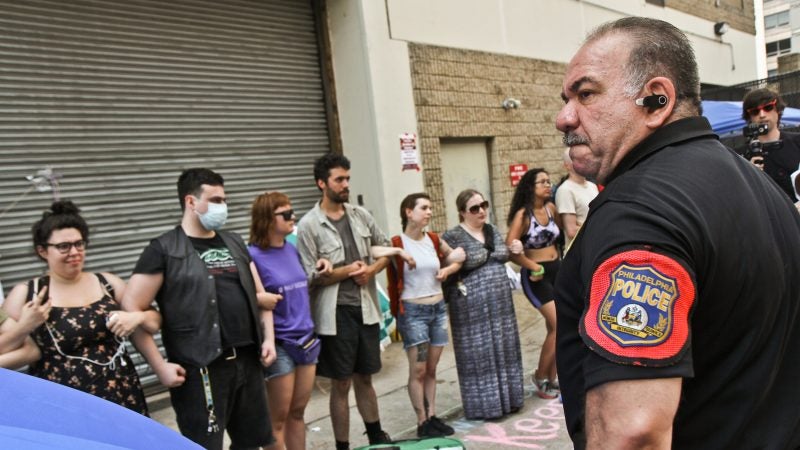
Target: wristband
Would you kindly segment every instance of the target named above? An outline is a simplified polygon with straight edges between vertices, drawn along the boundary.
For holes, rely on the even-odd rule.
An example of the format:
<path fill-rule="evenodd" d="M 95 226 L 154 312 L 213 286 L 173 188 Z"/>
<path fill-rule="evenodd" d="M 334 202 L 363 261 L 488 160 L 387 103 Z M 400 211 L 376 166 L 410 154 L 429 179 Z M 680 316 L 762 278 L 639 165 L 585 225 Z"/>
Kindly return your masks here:
<path fill-rule="evenodd" d="M 544 275 L 545 271 L 545 269 L 543 265 L 539 266 L 541 267 L 540 270 L 536 271 L 531 271 L 530 275 L 533 276 L 540 276 Z"/>

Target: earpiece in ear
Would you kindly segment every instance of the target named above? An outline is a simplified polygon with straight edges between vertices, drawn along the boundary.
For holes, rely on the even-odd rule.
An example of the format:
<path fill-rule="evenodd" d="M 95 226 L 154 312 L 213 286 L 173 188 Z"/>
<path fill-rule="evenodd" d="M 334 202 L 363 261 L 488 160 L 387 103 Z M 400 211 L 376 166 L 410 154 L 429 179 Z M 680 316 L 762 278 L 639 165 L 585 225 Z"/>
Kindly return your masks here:
<path fill-rule="evenodd" d="M 668 102 L 668 98 L 664 95 L 658 94 L 654 94 L 645 97 L 636 99 L 635 101 L 635 105 L 647 107 L 652 109 L 656 109 L 664 107 Z"/>

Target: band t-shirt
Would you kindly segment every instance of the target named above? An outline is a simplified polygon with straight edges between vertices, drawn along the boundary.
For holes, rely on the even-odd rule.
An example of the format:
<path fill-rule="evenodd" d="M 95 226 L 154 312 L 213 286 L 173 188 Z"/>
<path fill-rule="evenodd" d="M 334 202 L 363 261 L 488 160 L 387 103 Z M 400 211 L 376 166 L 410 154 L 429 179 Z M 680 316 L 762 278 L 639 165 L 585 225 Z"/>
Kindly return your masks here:
<path fill-rule="evenodd" d="M 188 237 L 199 256 L 205 264 L 210 275 L 214 276 L 216 292 L 217 304 L 219 310 L 220 326 L 222 344 L 224 348 L 239 347 L 256 343 L 256 335 L 253 320 L 250 313 L 247 296 L 241 284 L 235 260 L 218 232 L 212 239 Z M 165 272 L 167 256 L 154 239 L 144 250 L 135 268 L 134 273 L 152 274 Z"/>
<path fill-rule="evenodd" d="M 341 238 L 344 248 L 345 257 L 344 266 L 361 259 L 352 231 L 347 214 L 344 214 L 343 217 L 336 221 L 329 218 L 330 222 L 334 225 Z M 361 306 L 361 295 L 360 286 L 355 282 L 353 278 L 347 278 L 339 283 L 337 305 L 342 305 Z"/>

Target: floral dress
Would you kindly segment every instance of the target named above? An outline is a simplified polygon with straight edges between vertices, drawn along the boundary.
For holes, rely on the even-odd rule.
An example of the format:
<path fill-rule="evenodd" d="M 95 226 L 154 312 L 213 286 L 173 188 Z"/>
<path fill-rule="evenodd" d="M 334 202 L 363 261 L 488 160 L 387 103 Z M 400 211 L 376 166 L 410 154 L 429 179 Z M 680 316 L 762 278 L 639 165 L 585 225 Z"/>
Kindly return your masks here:
<path fill-rule="evenodd" d="M 95 274 L 106 289 L 102 298 L 88 305 L 79 307 L 52 307 L 48 320 L 34 331 L 31 336 L 39 347 L 42 355 L 40 359 L 29 366 L 29 374 L 57 383 L 74 388 L 128 408 L 144 415 L 148 415 L 146 402 L 135 366 L 125 350 L 124 343 L 120 343 L 105 325 L 110 313 L 121 310 L 113 297 L 113 289 L 101 274 Z M 34 279 L 28 283 L 28 301 L 32 300 L 34 291 Z M 48 277 L 41 277 L 39 284 L 39 290 L 50 281 Z"/>

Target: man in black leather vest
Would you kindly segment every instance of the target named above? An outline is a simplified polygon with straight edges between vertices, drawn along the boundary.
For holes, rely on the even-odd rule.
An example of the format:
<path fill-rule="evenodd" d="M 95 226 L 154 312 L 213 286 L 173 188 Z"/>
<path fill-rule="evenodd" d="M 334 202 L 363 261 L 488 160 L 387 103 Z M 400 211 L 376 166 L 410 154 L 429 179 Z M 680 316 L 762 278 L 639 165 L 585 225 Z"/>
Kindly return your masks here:
<path fill-rule="evenodd" d="M 183 213 L 181 224 L 153 240 L 143 252 L 135 268 L 123 300 L 123 308 L 134 311 L 145 310 L 155 298 L 163 318 L 162 336 L 169 363 L 160 355 L 151 334 L 138 331 L 133 338 L 161 382 L 170 389 L 171 399 L 181 433 L 206 448 L 221 449 L 225 429 L 231 438 L 233 448 L 241 449 L 265 446 L 273 442 L 261 365 L 269 365 L 276 359 L 271 311 L 259 309 L 257 293 L 263 290 L 242 238 L 234 233 L 220 230 L 228 215 L 222 177 L 209 169 L 187 169 L 178 179 L 178 194 Z"/>

